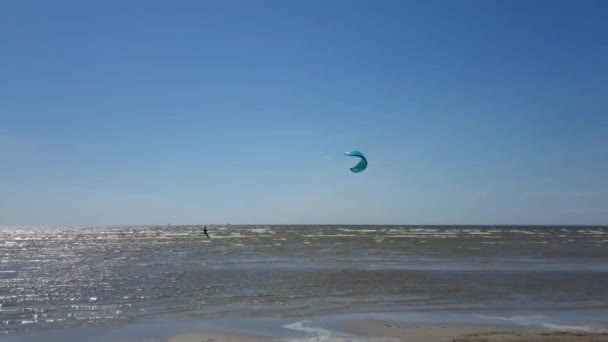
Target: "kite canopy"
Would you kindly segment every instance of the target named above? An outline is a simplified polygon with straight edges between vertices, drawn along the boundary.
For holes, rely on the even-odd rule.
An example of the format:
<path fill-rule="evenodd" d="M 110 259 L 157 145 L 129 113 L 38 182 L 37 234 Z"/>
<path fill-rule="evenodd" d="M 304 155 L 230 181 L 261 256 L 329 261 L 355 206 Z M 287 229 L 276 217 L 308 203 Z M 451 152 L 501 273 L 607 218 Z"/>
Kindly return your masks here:
<path fill-rule="evenodd" d="M 351 151 L 346 153 L 345 154 L 345 155 L 354 157 L 358 157 L 361 158 L 361 159 L 358 164 L 351 168 L 350 169 L 352 172 L 357 173 L 361 172 L 365 170 L 367 166 L 367 160 L 363 154 L 361 152 L 357 151 Z"/>

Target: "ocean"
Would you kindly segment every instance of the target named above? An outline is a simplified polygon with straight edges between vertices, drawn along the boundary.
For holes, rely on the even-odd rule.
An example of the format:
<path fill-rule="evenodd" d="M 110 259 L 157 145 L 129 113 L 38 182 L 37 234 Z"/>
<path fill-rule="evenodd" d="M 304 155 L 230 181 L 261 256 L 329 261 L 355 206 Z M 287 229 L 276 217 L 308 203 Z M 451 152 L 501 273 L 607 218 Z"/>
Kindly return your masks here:
<path fill-rule="evenodd" d="M 0 338 L 8 341 L 37 340 L 40 336 L 60 340 L 73 333 L 92 341 L 102 331 L 110 331 L 123 337 L 135 339 L 158 329 L 186 330 L 204 325 L 231 326 L 235 330 L 254 330 L 291 329 L 306 334 L 311 325 L 323 330 L 323 323 L 343 317 L 393 317 L 418 322 L 481 322 L 562 327 L 591 331 L 608 330 L 608 227 L 510 226 L 431 226 L 209 225 L 210 240 L 203 233 L 202 225 L 190 226 L 34 227 L 0 227 Z"/>

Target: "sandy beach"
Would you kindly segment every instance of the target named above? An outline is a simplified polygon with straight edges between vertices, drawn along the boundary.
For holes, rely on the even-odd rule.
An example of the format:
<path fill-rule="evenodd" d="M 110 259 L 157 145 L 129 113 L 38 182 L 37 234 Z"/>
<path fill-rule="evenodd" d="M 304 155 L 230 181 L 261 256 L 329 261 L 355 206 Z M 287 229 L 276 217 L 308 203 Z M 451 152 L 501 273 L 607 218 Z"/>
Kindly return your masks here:
<path fill-rule="evenodd" d="M 269 339 L 260 337 L 244 335 L 233 334 L 225 333 L 203 332 L 192 332 L 194 333 L 189 333 L 172 336 L 167 339 L 167 342 L 257 342 L 266 341 Z"/>
<path fill-rule="evenodd" d="M 444 325 L 432 324 L 405 324 L 394 322 L 388 322 L 376 320 L 367 320 L 363 321 L 351 321 L 340 324 L 340 329 L 363 336 L 382 337 L 394 338 L 401 341 L 437 342 L 441 341 L 460 342 L 489 342 L 493 341 L 502 342 L 525 342 L 566 341 L 608 341 L 608 334 L 570 331 L 548 330 L 534 328 L 507 326 L 462 325 L 448 324 Z"/>
<path fill-rule="evenodd" d="M 270 341 L 399 341 L 422 342 L 543 342 L 555 341 L 598 342 L 608 341 L 608 333 L 596 333 L 577 331 L 550 330 L 535 328 L 508 326 L 441 324 L 416 324 L 377 320 L 356 320 L 343 322 L 338 325 L 339 330 L 330 336 L 324 335 L 313 335 L 301 337 L 270 338 L 258 336 L 211 332 L 195 332 L 168 337 L 167 342 L 247 342 Z"/>

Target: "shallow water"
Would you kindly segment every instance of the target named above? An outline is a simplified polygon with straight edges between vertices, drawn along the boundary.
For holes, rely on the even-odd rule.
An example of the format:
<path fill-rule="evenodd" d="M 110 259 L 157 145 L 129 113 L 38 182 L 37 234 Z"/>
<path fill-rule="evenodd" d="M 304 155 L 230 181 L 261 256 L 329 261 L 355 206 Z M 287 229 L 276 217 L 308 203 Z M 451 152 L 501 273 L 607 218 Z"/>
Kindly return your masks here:
<path fill-rule="evenodd" d="M 608 227 L 528 227 L 310 226 L 210 226 L 211 240 L 205 237 L 200 226 L 158 226 L 120 227 L 0 227 L 0 331 L 10 335 L 39 330 L 130 324 L 158 319 L 239 319 L 251 317 L 297 321 L 303 318 L 327 315 L 390 313 L 422 318 L 457 316 L 462 318 L 495 321 L 530 317 L 541 324 L 552 324 L 550 319 L 538 320 L 538 316 L 556 319 L 559 324 L 595 322 L 608 315 Z"/>

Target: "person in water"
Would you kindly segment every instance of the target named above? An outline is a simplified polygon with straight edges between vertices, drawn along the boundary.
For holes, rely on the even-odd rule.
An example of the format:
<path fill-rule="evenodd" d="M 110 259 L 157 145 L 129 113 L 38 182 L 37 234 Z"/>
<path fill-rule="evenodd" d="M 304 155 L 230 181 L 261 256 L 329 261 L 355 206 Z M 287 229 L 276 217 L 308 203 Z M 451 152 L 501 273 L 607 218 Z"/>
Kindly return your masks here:
<path fill-rule="evenodd" d="M 204 226 L 204 232 L 203 230 L 204 234 L 208 237 L 206 238 L 210 238 L 210 236 L 208 234 L 206 226 Z"/>

